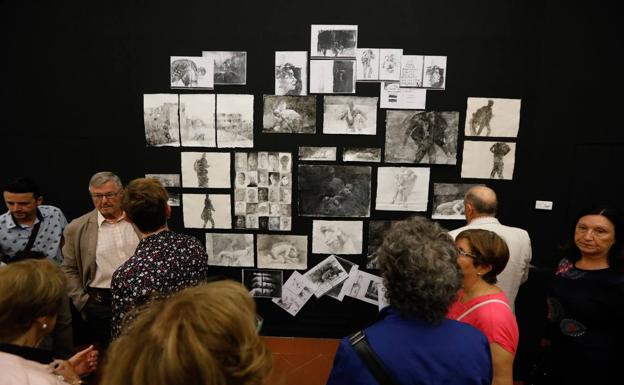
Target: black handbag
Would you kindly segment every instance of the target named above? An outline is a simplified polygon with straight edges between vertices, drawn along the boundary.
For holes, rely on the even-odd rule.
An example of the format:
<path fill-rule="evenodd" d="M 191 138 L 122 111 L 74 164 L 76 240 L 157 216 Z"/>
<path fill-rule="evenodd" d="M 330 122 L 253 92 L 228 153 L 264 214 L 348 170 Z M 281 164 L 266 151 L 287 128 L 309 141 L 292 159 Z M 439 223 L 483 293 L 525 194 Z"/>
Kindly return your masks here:
<path fill-rule="evenodd" d="M 372 349 L 363 330 L 361 330 L 349 336 L 349 340 L 352 346 L 360 358 L 364 363 L 380 385 L 400 385 L 388 370 L 383 363 Z"/>

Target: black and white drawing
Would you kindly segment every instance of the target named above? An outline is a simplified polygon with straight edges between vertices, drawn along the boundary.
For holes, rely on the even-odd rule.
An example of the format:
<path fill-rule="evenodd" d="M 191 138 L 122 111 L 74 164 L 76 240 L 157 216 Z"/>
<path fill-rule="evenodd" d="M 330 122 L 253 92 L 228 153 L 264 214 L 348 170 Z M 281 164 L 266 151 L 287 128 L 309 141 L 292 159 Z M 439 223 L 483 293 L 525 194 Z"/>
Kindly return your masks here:
<path fill-rule="evenodd" d="M 343 162 L 381 162 L 381 148 L 346 148 L 343 153 Z"/>
<path fill-rule="evenodd" d="M 400 87 L 400 82 L 382 82 L 380 88 L 380 108 L 385 109 L 424 109 L 426 105 L 426 89 L 414 88 L 408 88 Z"/>
<path fill-rule="evenodd" d="M 263 100 L 264 104 L 263 117 L 263 133 L 283 133 L 314 134 L 316 131 L 316 96 L 276 96 L 264 95 Z"/>
<path fill-rule="evenodd" d="M 299 160 L 306 161 L 336 161 L 336 154 L 337 150 L 336 147 L 299 147 Z"/>
<path fill-rule="evenodd" d="M 188 57 L 172 56 L 170 59 L 170 83 L 172 89 L 212 89 L 214 84 L 213 81 L 213 63 L 211 58 L 205 57 Z"/>
<path fill-rule="evenodd" d="M 316 291 L 317 287 L 310 282 L 307 278 L 296 271 L 294 271 L 289 278 L 283 285 L 281 298 L 272 298 L 273 302 L 293 316 L 296 316 L 297 314 L 314 293 Z"/>
<path fill-rule="evenodd" d="M 146 146 L 180 146 L 178 112 L 178 95 L 174 94 L 144 94 L 144 122 L 146 142 Z"/>
<path fill-rule="evenodd" d="M 168 192 L 168 194 L 169 198 L 167 203 L 172 207 L 178 207 L 180 206 L 181 198 L 181 194 L 179 193 L 174 193 Z"/>
<path fill-rule="evenodd" d="M 378 174 L 377 185 L 376 210 L 403 211 L 426 211 L 428 202 L 429 180 L 430 172 L 430 168 L 392 167 L 378 167 Z"/>
<path fill-rule="evenodd" d="M 206 233 L 206 249 L 208 256 L 208 264 L 215 266 L 250 267 L 254 267 L 254 238 L 253 234 L 226 234 Z"/>
<path fill-rule="evenodd" d="M 377 306 L 379 297 L 377 285 L 382 282 L 382 278 L 366 272 L 359 270 L 350 291 L 346 295 Z"/>
<path fill-rule="evenodd" d="M 310 93 L 335 94 L 345 93 L 354 94 L 356 89 L 356 64 L 355 60 L 310 60 Z"/>
<path fill-rule="evenodd" d="M 335 58 L 346 57 L 355 58 L 356 54 L 358 25 L 311 25 L 311 57 L 320 57 Z"/>
<path fill-rule="evenodd" d="M 387 297 L 387 290 L 382 281 L 382 282 L 377 283 L 378 299 L 378 310 L 380 311 L 384 308 L 390 305 L 389 301 Z"/>
<path fill-rule="evenodd" d="M 455 165 L 457 161 L 457 145 L 459 112 L 419 111 L 392 111 L 387 111 L 386 128 L 385 162 L 408 163 L 445 164 Z"/>
<path fill-rule="evenodd" d="M 340 96 L 326 96 L 324 99 L 323 134 L 349 134 L 372 135 L 376 135 L 377 115 L 377 109 L 378 97 Z"/>
<path fill-rule="evenodd" d="M 158 180 L 164 187 L 180 187 L 180 175 L 178 174 L 145 174 L 145 178 L 149 178 Z"/>
<path fill-rule="evenodd" d="M 312 252 L 318 254 L 336 254 L 343 255 L 362 254 L 363 221 L 335 221 L 313 220 Z"/>
<path fill-rule="evenodd" d="M 184 226 L 187 228 L 213 229 L 231 229 L 231 203 L 230 195 L 226 194 L 182 194 Z"/>
<path fill-rule="evenodd" d="M 181 94 L 179 111 L 180 115 L 181 146 L 198 147 L 216 147 L 215 122 L 215 94 Z"/>
<path fill-rule="evenodd" d="M 307 95 L 307 51 L 277 51 L 275 54 L 275 95 L 289 95 L 293 96 L 300 95 Z"/>
<path fill-rule="evenodd" d="M 447 73 L 446 69 L 447 57 L 445 56 L 424 56 L 424 73 L 423 86 L 427 88 L 436 89 L 444 89 L 446 83 Z"/>
<path fill-rule="evenodd" d="M 380 50 L 372 48 L 357 48 L 356 55 L 357 81 L 379 81 L 380 55 Z"/>
<path fill-rule="evenodd" d="M 250 290 L 250 294 L 255 297 L 281 298 L 283 283 L 283 272 L 278 270 L 242 269 L 242 282 L 245 287 Z"/>
<path fill-rule="evenodd" d="M 340 257 L 335 256 L 340 265 L 347 271 L 348 275 L 347 279 L 335 286 L 332 289 L 325 293 L 325 295 L 333 298 L 339 301 L 342 301 L 345 295 L 351 290 L 352 286 L 355 281 L 359 267 L 356 263 L 350 261 Z"/>
<path fill-rule="evenodd" d="M 401 73 L 401 60 L 403 53 L 403 49 L 380 49 L 379 74 L 379 79 L 383 81 L 399 81 Z"/>
<path fill-rule="evenodd" d="M 329 166 L 299 165 L 298 171 L 299 193 L 299 212 L 301 216 L 340 217 L 370 217 L 371 186 L 371 168 L 362 166 Z"/>
<path fill-rule="evenodd" d="M 309 279 L 312 283 L 318 287 L 317 291 L 314 293 L 317 298 L 319 298 L 341 282 L 348 278 L 348 273 L 342 265 L 337 261 L 336 256 L 330 255 L 303 275 Z"/>
<path fill-rule="evenodd" d="M 434 183 L 433 194 L 434 194 L 432 210 L 432 219 L 459 220 L 465 220 L 464 201 L 464 196 L 467 190 L 479 184 L 436 183 Z"/>
<path fill-rule="evenodd" d="M 208 58 L 214 62 L 214 85 L 242 85 L 246 84 L 247 57 L 247 53 L 243 51 L 203 51 L 203 57 Z"/>
<path fill-rule="evenodd" d="M 186 188 L 190 187 L 209 188 L 227 188 L 231 187 L 230 176 L 230 153 L 202 152 L 181 152 L 182 186 Z"/>
<path fill-rule="evenodd" d="M 217 146 L 221 148 L 246 147 L 253 147 L 253 95 L 223 94 L 217 94 Z"/>
<path fill-rule="evenodd" d="M 377 252 L 378 248 L 383 244 L 385 237 L 386 232 L 390 229 L 394 221 L 378 221 L 370 221 L 368 231 L 368 241 L 367 262 L 366 267 L 369 269 L 379 269 L 378 257 Z"/>
<path fill-rule="evenodd" d="M 517 137 L 519 128 L 521 101 L 520 99 L 475 98 L 470 97 L 467 101 L 467 105 L 465 131 L 465 136 L 505 137 L 513 138 Z"/>
<path fill-rule="evenodd" d="M 287 235 L 258 234 L 257 239 L 258 268 L 298 269 L 303 270 L 307 269 L 307 236 Z"/>
<path fill-rule="evenodd" d="M 424 56 L 420 55 L 403 55 L 401 61 L 400 86 L 403 87 L 422 87 L 423 85 L 424 60 Z"/>
<path fill-rule="evenodd" d="M 463 158 L 461 177 L 466 178 L 500 179 L 511 180 L 513 177 L 515 162 L 515 154 L 516 144 L 512 142 L 468 141 L 464 141 Z"/>

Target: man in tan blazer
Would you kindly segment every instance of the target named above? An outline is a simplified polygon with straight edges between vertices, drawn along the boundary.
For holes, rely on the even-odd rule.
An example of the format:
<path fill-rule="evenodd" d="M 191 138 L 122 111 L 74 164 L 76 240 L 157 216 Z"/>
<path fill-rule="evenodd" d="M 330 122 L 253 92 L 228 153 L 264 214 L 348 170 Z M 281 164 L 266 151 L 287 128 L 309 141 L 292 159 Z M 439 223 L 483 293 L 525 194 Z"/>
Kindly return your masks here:
<path fill-rule="evenodd" d="M 62 268 L 67 277 L 69 295 L 75 306 L 86 320 L 90 330 L 94 332 L 101 349 L 106 349 L 111 340 L 111 296 L 110 285 L 113 272 L 133 254 L 140 239 L 140 234 L 136 228 L 126 220 L 125 214 L 121 207 L 123 186 L 118 176 L 110 172 L 99 172 L 92 176 L 89 185 L 89 191 L 95 206 L 94 210 L 74 220 L 64 230 L 65 243 L 62 249 L 64 258 Z"/>

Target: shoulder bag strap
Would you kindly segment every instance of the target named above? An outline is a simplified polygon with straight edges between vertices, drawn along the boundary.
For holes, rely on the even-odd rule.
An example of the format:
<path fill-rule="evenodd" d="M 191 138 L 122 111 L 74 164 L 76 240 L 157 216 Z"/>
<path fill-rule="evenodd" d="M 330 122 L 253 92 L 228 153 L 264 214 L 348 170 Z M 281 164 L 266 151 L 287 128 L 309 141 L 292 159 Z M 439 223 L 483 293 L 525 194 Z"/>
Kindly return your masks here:
<path fill-rule="evenodd" d="M 457 318 L 455 320 L 459 321 L 473 311 L 482 306 L 492 303 L 500 303 L 504 305 L 510 309 L 511 310 L 510 306 L 505 302 L 499 299 L 490 299 L 477 304 L 476 304 L 467 310 Z"/>
<path fill-rule="evenodd" d="M 372 349 L 368 342 L 365 334 L 363 330 L 361 330 L 349 336 L 349 340 L 352 346 L 360 358 L 364 363 L 380 385 L 400 385 L 389 372 L 383 363 Z"/>
<path fill-rule="evenodd" d="M 30 251 L 34 243 L 38 233 L 41 224 L 41 220 L 35 224 L 32 229 L 28 242 L 25 247 L 23 251 L 26 251 L 24 252 Z"/>

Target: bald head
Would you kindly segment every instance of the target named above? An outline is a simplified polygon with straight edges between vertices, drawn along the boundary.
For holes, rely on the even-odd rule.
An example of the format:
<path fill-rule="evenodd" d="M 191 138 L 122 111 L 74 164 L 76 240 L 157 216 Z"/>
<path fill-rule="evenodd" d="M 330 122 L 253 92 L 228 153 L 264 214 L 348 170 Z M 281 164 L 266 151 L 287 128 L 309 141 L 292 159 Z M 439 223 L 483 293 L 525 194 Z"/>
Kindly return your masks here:
<path fill-rule="evenodd" d="M 475 186 L 466 191 L 464 202 L 466 209 L 467 219 L 472 220 L 468 217 L 468 213 L 470 210 L 472 218 L 482 216 L 495 216 L 498 204 L 496 194 L 491 188 L 484 186 Z"/>

